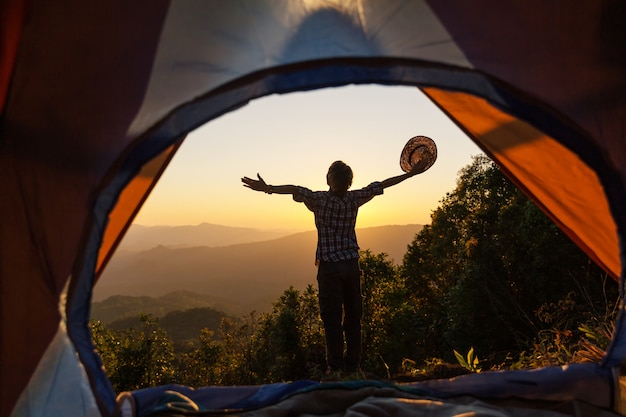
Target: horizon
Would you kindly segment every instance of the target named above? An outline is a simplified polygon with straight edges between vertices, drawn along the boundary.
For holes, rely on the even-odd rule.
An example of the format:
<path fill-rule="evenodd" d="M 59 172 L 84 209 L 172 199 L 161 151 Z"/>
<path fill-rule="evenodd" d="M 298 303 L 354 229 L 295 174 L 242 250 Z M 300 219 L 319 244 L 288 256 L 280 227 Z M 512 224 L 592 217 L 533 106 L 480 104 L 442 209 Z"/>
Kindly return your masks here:
<path fill-rule="evenodd" d="M 204 221 L 196 224 L 173 224 L 175 225 L 159 224 L 151 225 L 141 224 L 134 222 L 130 227 L 143 227 L 147 228 L 172 227 L 170 228 L 179 227 L 196 227 L 204 225 L 233 228 L 250 229 L 260 231 L 289 231 L 293 229 L 267 229 L 254 226 L 248 226 L 226 225 Z M 384 224 L 371 226 L 357 227 L 357 229 L 399 226 L 410 226 L 414 225 L 423 226 L 426 224 L 416 223 L 395 223 L 393 224 Z M 293 230 L 293 233 L 316 231 L 314 224 L 311 227 L 300 230 Z"/>

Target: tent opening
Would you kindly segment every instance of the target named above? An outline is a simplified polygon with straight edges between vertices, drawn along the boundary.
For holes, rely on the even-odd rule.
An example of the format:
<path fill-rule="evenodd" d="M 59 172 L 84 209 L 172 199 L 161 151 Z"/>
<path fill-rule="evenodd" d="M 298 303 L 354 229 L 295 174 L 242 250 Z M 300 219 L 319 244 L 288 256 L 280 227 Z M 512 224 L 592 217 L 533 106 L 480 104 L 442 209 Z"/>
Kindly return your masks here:
<path fill-rule="evenodd" d="M 315 307 L 315 284 L 315 234 L 312 214 L 286 196 L 269 196 L 251 191 L 241 186 L 240 177 L 260 175 L 273 184 L 291 183 L 326 190 L 325 173 L 332 160 L 345 160 L 355 171 L 354 189 L 399 173 L 399 152 L 409 137 L 422 134 L 432 137 L 438 145 L 438 161 L 431 170 L 387 191 L 361 209 L 357 225 L 361 249 L 365 250 L 365 278 L 371 286 L 407 285 L 405 281 L 392 281 L 376 275 L 377 268 L 389 268 L 388 274 L 400 276 L 412 265 L 402 265 L 405 254 L 424 225 L 430 225 L 443 201 L 451 211 L 455 202 L 448 198 L 461 181 L 459 175 L 481 155 L 481 150 L 415 87 L 371 86 L 335 88 L 259 99 L 198 129 L 184 140 L 102 274 L 94 290 L 92 315 L 96 344 L 107 350 L 106 340 L 125 337 L 126 356 L 151 344 L 153 359 L 169 361 L 168 371 L 158 375 L 146 373 L 134 381 L 119 377 L 129 372 L 117 358 L 118 369 L 111 369 L 114 384 L 124 390 L 142 388 L 138 381 L 159 385 L 175 382 L 193 386 L 277 382 L 290 376 L 268 371 L 268 378 L 239 375 L 240 379 L 222 370 L 199 375 L 198 355 L 213 352 L 216 365 L 220 349 L 232 349 L 236 340 L 251 349 L 250 338 L 259 338 L 261 326 L 284 331 L 276 322 L 292 308 Z M 509 359 L 507 366 L 534 367 L 567 363 L 572 358 L 564 353 L 579 340 L 572 332 L 574 320 L 580 320 L 587 337 L 605 338 L 580 353 L 610 342 L 611 325 L 590 325 L 591 314 L 584 316 L 574 307 L 588 301 L 597 309 L 601 308 L 576 277 L 569 282 L 572 292 L 552 303 L 545 302 L 530 320 L 545 325 L 537 328 L 537 343 L 544 345 L 543 362 L 529 354 Z M 418 370 L 459 373 L 480 371 L 500 353 L 473 349 L 481 340 L 471 336 L 478 321 L 456 323 L 456 341 L 465 336 L 464 343 L 449 347 L 446 359 L 415 362 L 409 344 L 399 363 L 396 357 L 388 373 L 371 373 L 379 378 L 418 378 Z M 308 334 L 309 349 L 305 349 L 311 360 L 322 361 L 307 375 L 296 375 L 298 379 L 315 378 L 323 365 L 323 342 L 319 320 Z M 382 314 L 369 315 L 406 333 L 419 328 L 416 312 Z M 614 317 L 617 307 L 617 283 L 604 273 L 604 288 L 610 296 L 596 317 Z M 380 357 L 379 367 L 388 367 L 389 347 L 379 340 L 386 333 L 367 322 L 370 348 L 387 349 Z M 491 299 L 498 290 L 458 285 L 453 291 L 466 291 L 470 296 Z M 467 256 L 479 246 L 477 238 L 469 238 L 462 243 Z M 119 358 L 121 352 L 102 352 L 106 367 L 107 355 Z M 402 289 L 393 287 L 386 296 L 402 294 Z M 417 307 L 399 303 L 397 310 Z M 456 237 L 451 230 L 441 240 Z M 523 300 L 516 300 L 515 308 L 522 309 Z M 431 327 L 445 325 L 432 319 Z M 510 234 L 520 227 L 511 223 Z M 184 363 L 189 363 L 177 369 L 172 363 Z M 240 367 L 252 366 L 249 358 Z"/>

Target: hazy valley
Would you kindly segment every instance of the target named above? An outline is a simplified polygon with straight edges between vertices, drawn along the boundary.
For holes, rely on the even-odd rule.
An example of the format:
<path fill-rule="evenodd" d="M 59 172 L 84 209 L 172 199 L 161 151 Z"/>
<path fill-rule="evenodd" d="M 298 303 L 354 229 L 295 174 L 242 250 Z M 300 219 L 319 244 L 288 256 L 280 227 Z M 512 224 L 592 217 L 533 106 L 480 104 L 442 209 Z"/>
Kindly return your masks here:
<path fill-rule="evenodd" d="M 316 269 L 314 262 L 316 231 L 296 233 L 276 238 L 282 232 L 267 232 L 250 229 L 203 224 L 196 226 L 131 228 L 118 250 L 105 269 L 94 290 L 93 317 L 104 320 L 104 311 L 119 319 L 121 310 L 132 316 L 138 310 L 160 316 L 170 311 L 187 308 L 210 307 L 238 316 L 253 311 L 267 311 L 286 288 L 304 289 L 307 285 L 316 283 Z M 361 249 L 377 253 L 384 252 L 397 263 L 401 262 L 407 247 L 421 229 L 421 225 L 395 225 L 358 229 L 357 234 Z M 113 302 L 107 297 L 122 295 L 127 297 L 116 297 Z"/>

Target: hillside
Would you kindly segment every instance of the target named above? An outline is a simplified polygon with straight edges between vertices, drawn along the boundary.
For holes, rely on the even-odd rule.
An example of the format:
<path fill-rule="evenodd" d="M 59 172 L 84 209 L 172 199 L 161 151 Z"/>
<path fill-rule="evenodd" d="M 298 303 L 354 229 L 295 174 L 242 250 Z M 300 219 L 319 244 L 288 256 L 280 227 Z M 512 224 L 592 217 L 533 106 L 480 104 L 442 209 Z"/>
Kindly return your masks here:
<path fill-rule="evenodd" d="M 153 316 L 158 318 L 158 323 L 167 333 L 170 338 L 175 342 L 182 342 L 194 339 L 199 339 L 201 329 L 207 328 L 217 336 L 220 323 L 224 317 L 228 317 L 224 313 L 208 307 L 193 308 L 182 311 L 178 310 L 172 311 L 162 316 Z M 142 325 L 139 315 L 133 316 L 116 320 L 110 323 L 105 323 L 107 328 L 112 330 L 141 329 Z"/>
<path fill-rule="evenodd" d="M 298 233 L 272 240 L 218 247 L 169 248 L 161 246 L 134 254 L 125 253 L 114 257 L 106 268 L 94 290 L 94 302 L 117 294 L 158 297 L 176 291 L 183 290 L 212 296 L 229 306 L 225 311 L 243 314 L 253 311 L 261 312 L 269 309 L 274 301 L 288 288 L 304 289 L 309 284 L 316 285 L 316 269 L 314 265 L 316 231 Z M 357 230 L 360 245 L 363 250 L 368 249 L 375 253 L 384 252 L 400 263 L 408 245 L 422 226 L 418 225 L 404 225 L 367 228 Z"/>
<path fill-rule="evenodd" d="M 119 295 L 113 295 L 101 301 L 92 302 L 91 318 L 102 321 L 107 324 L 131 317 L 137 319 L 141 313 L 147 314 L 157 317 L 164 317 L 169 313 L 173 311 L 183 311 L 196 308 L 202 308 L 211 307 L 216 310 L 222 311 L 226 314 L 234 314 L 237 308 L 233 309 L 233 301 L 221 299 L 209 295 L 196 293 L 189 291 L 175 291 L 159 297 Z"/>

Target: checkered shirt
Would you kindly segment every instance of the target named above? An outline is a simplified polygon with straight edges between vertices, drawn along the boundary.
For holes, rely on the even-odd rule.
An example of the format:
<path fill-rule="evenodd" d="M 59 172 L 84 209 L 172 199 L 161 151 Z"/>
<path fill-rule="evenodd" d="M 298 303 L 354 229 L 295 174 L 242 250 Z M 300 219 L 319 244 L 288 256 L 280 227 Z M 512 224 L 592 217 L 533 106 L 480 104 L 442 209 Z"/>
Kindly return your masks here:
<path fill-rule="evenodd" d="M 304 187 L 297 187 L 297 192 L 292 196 L 295 201 L 304 203 L 308 209 L 314 213 L 315 223 L 318 233 L 318 239 L 316 255 L 316 260 L 335 262 L 343 260 L 355 259 L 359 257 L 355 228 L 356 220 L 359 207 L 369 201 L 375 196 L 383 194 L 383 188 L 380 182 L 375 182 L 362 189 L 348 191 L 343 197 L 339 197 L 327 191 L 312 191 Z"/>

